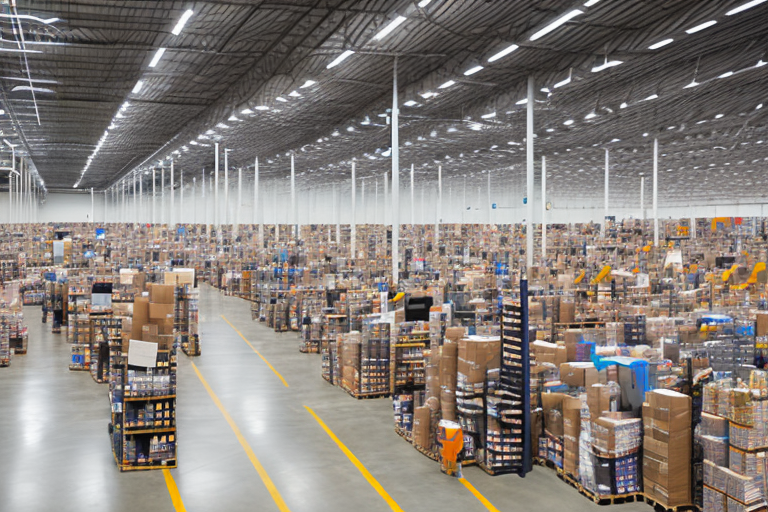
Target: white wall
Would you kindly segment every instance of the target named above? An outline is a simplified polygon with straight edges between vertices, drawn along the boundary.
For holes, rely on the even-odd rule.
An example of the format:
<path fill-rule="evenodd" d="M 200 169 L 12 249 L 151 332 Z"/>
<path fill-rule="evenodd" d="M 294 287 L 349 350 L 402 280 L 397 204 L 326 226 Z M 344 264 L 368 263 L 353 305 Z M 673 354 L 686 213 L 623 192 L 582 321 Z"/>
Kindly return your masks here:
<path fill-rule="evenodd" d="M 522 204 L 522 197 L 518 191 L 491 189 L 491 200 L 499 208 L 489 209 L 487 187 L 468 189 L 464 200 L 463 185 L 459 190 L 443 184 L 442 223 L 522 223 L 527 216 L 527 206 Z M 104 193 L 94 193 L 94 219 L 96 223 L 123 221 L 153 222 L 162 222 L 169 222 L 171 205 L 170 191 L 166 190 L 165 199 L 158 189 L 155 200 L 145 194 L 139 203 L 126 193 L 125 206 L 119 196 L 115 203 L 109 195 L 105 212 Z M 37 219 L 41 222 L 88 222 L 91 214 L 91 194 L 49 193 L 44 204 L 39 206 Z M 727 216 L 751 217 L 768 215 L 768 206 L 756 203 L 685 206 L 659 205 L 659 218 L 688 218 L 692 214 L 700 218 Z M 175 190 L 173 221 L 178 222 L 214 223 L 214 196 L 208 188 L 204 199 L 199 184 L 193 196 L 191 184 L 186 184 L 182 201 L 179 189 Z M 298 215 L 300 224 L 335 222 L 331 187 L 325 186 L 318 189 L 297 191 Z M 604 214 L 603 205 L 591 200 L 553 198 L 553 209 L 547 212 L 547 223 L 601 222 Z M 290 192 L 286 183 L 262 183 L 263 223 L 290 223 Z M 358 187 L 357 200 L 357 223 L 391 222 L 391 205 L 384 203 L 383 187 L 380 181 L 377 210 L 374 187 L 368 181 L 364 200 Z M 244 183 L 242 207 L 237 205 L 236 179 L 229 194 L 229 222 L 239 219 L 241 223 L 252 223 L 256 218 L 253 209 L 253 183 Z M 437 187 L 424 188 L 424 202 L 421 201 L 421 188 L 417 185 L 413 210 L 416 223 L 434 224 L 437 211 Z M 340 223 L 347 224 L 352 222 L 350 186 L 337 186 L 337 210 Z M 400 194 L 400 223 L 411 223 L 410 189 L 408 183 Z M 610 208 L 609 213 L 619 219 L 640 217 L 641 213 L 639 207 Z M 8 193 L 0 193 L 0 222 L 8 222 Z M 542 210 L 540 196 L 534 199 L 534 223 L 540 223 Z M 220 223 L 225 221 L 224 193 L 219 190 Z M 644 216 L 651 218 L 653 214 L 649 200 Z"/>

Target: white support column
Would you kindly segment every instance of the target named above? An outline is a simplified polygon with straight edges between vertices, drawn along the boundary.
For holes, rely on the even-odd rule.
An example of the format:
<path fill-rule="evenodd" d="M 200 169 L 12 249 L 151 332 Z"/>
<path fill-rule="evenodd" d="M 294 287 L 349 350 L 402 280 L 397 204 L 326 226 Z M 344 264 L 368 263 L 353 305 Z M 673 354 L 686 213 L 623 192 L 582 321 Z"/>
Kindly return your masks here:
<path fill-rule="evenodd" d="M 201 197 L 203 205 L 204 214 L 203 217 L 203 221 L 206 227 L 206 232 L 208 232 L 209 221 L 208 206 L 208 202 L 206 199 L 206 179 L 205 170 L 204 167 L 202 171 L 201 182 Z"/>
<path fill-rule="evenodd" d="M 196 225 L 197 223 L 197 206 L 196 183 L 196 178 L 197 177 L 193 176 L 192 187 L 192 191 L 191 191 L 193 202 L 193 210 L 192 223 Z"/>
<path fill-rule="evenodd" d="M 361 209 L 363 214 L 362 217 L 362 223 L 367 225 L 367 219 L 366 200 L 365 183 L 365 179 L 361 179 Z"/>
<path fill-rule="evenodd" d="M 541 195 L 542 211 L 541 223 L 542 229 L 541 234 L 542 238 L 541 245 L 541 254 L 542 262 L 546 265 L 547 230 L 547 214 L 546 183 L 547 174 L 546 167 L 546 158 L 542 154 L 541 161 Z"/>
<path fill-rule="evenodd" d="M 333 186 L 332 200 L 333 204 L 333 213 L 334 221 L 336 225 L 336 238 L 337 250 L 340 243 L 341 237 L 340 216 L 338 211 L 339 207 L 337 199 L 336 188 L 336 183 L 334 183 Z"/>
<path fill-rule="evenodd" d="M 640 215 L 641 225 L 644 229 L 645 214 L 644 195 L 644 176 L 642 176 L 640 183 Z"/>
<path fill-rule="evenodd" d="M 153 225 L 156 224 L 156 170 L 153 165 L 152 172 L 152 199 L 151 218 L 151 222 Z"/>
<path fill-rule="evenodd" d="M 410 223 L 412 226 L 415 225 L 415 208 L 414 175 L 414 165 L 412 162 L 410 172 L 410 185 L 411 199 L 410 197 L 411 206 L 410 204 L 411 216 Z"/>
<path fill-rule="evenodd" d="M 128 222 L 127 216 L 127 212 L 125 198 L 125 194 L 126 182 L 123 178 L 122 182 L 121 215 L 121 220 L 124 224 Z"/>
<path fill-rule="evenodd" d="M 421 226 L 426 224 L 425 203 L 424 191 L 424 186 L 422 186 L 421 189 L 421 213 L 420 222 Z"/>
<path fill-rule="evenodd" d="M 108 193 L 106 189 L 102 192 L 104 192 L 104 224 L 108 224 Z M 34 212 L 35 222 L 37 222 L 37 187 L 35 184 L 35 205 Z"/>
<path fill-rule="evenodd" d="M 291 151 L 290 158 L 290 167 L 291 171 L 290 178 L 290 187 L 291 209 L 289 222 L 291 225 L 291 229 L 295 238 L 298 238 L 298 226 L 296 198 L 295 183 L 295 162 L 294 153 Z"/>
<path fill-rule="evenodd" d="M 377 224 L 378 218 L 378 180 L 375 180 L 375 188 L 374 209 L 374 221 L 373 219 L 374 224 Z"/>
<path fill-rule="evenodd" d="M 214 209 L 213 222 L 216 227 L 218 232 L 219 220 L 219 203 L 218 199 L 219 195 L 219 185 L 218 187 L 219 179 L 219 144 L 217 141 L 214 145 L 215 149 L 215 158 L 214 181 Z"/>
<path fill-rule="evenodd" d="M 15 147 L 12 147 L 12 171 L 9 175 L 9 223 L 13 223 L 13 180 L 16 170 Z"/>
<path fill-rule="evenodd" d="M 273 210 L 275 214 L 275 242 L 276 246 L 279 245 L 280 237 L 279 239 L 280 231 L 280 223 L 279 223 L 277 203 L 278 199 L 278 185 L 276 181 L 274 184 L 274 192 L 273 196 L 275 203 Z"/>
<path fill-rule="evenodd" d="M 264 245 L 264 226 L 263 205 L 263 201 L 260 200 L 259 181 L 259 161 L 257 156 L 255 160 L 254 196 L 254 203 L 255 217 L 254 221 L 258 223 L 258 241 L 260 251 Z"/>
<path fill-rule="evenodd" d="M 352 161 L 351 178 L 351 209 L 350 242 L 351 254 L 350 256 L 352 260 L 356 259 L 356 227 L 357 223 L 356 214 L 356 166 L 354 161 Z"/>
<path fill-rule="evenodd" d="M 526 271 L 530 276 L 530 270 L 533 265 L 533 257 L 534 243 L 533 228 L 534 170 L 534 98 L 535 92 L 534 79 L 531 75 L 528 79 L 527 104 L 527 124 L 526 147 L 527 190 L 526 236 Z"/>
<path fill-rule="evenodd" d="M 491 225 L 493 224 L 492 219 L 492 211 L 491 184 L 491 172 L 489 169 L 487 177 L 487 193 L 488 197 L 487 198 L 488 220 L 488 224 Z"/>
<path fill-rule="evenodd" d="M 224 151 L 224 224 L 229 225 L 231 221 L 230 216 L 230 210 L 228 197 L 229 193 L 229 187 L 228 172 L 229 168 L 228 163 L 228 155 L 229 149 L 225 148 Z"/>
<path fill-rule="evenodd" d="M 93 187 L 90 188 L 91 204 L 91 210 L 90 221 L 93 225 L 94 221 L 94 192 Z"/>
<path fill-rule="evenodd" d="M 393 289 L 396 290 L 399 279 L 399 230 L 400 226 L 399 213 L 399 117 L 398 87 L 397 74 L 397 58 L 395 56 L 393 70 L 393 91 L 392 114 L 391 142 L 392 144 L 391 152 L 392 168 L 392 206 L 391 211 L 392 233 L 392 281 Z"/>
<path fill-rule="evenodd" d="M 142 175 L 140 170 L 139 172 L 139 222 L 143 224 L 145 218 L 143 204 L 143 180 Z"/>
<path fill-rule="evenodd" d="M 385 224 L 389 222 L 387 214 L 387 205 L 390 204 L 389 193 L 389 188 L 390 184 L 389 179 L 389 172 L 385 172 L 385 176 L 383 184 L 384 186 L 383 194 L 382 223 Z"/>
<path fill-rule="evenodd" d="M 689 206 L 690 210 L 689 235 L 691 239 L 696 239 L 696 218 L 693 212 L 693 206 Z M 753 217 L 752 228 L 752 237 L 756 236 L 756 229 L 757 219 Z"/>
<path fill-rule="evenodd" d="M 166 210 L 165 203 L 165 169 L 164 162 L 161 166 L 161 180 L 160 215 L 160 224 L 166 224 L 166 219 L 165 214 Z"/>
<path fill-rule="evenodd" d="M 137 194 L 137 186 L 136 188 L 137 176 L 135 172 L 133 174 L 133 204 L 132 223 L 136 224 L 137 220 L 138 211 Z"/>
<path fill-rule="evenodd" d="M 184 224 L 183 218 L 184 208 L 184 187 L 183 174 L 183 170 L 180 170 L 179 176 L 180 182 L 180 198 L 179 213 L 177 219 L 177 223 Z"/>
<path fill-rule="evenodd" d="M 440 238 L 439 234 L 440 230 L 440 225 L 442 221 L 442 168 L 440 164 L 438 167 L 438 192 L 436 206 L 436 216 L 434 238 L 434 242 L 433 253 L 437 254 L 438 247 Z"/>
<path fill-rule="evenodd" d="M 169 220 L 169 224 L 172 229 L 175 224 L 175 215 L 174 217 L 175 209 L 175 192 L 174 171 L 175 173 L 174 164 L 174 159 L 171 159 L 170 176 L 170 203 Z"/>
<path fill-rule="evenodd" d="M 239 232 L 241 220 L 241 211 L 243 206 L 242 199 L 242 167 L 238 167 L 238 195 L 237 208 L 235 212 L 235 218 L 236 232 Z"/>
<path fill-rule="evenodd" d="M 601 227 L 602 237 L 605 237 L 607 233 L 606 226 L 607 220 L 606 220 L 609 215 L 609 149 L 605 147 L 604 183 L 604 218 Z"/>
<path fill-rule="evenodd" d="M 659 231 L 658 208 L 658 139 L 654 138 L 653 155 L 653 213 L 654 235 L 654 246 L 658 246 L 659 240 Z"/>

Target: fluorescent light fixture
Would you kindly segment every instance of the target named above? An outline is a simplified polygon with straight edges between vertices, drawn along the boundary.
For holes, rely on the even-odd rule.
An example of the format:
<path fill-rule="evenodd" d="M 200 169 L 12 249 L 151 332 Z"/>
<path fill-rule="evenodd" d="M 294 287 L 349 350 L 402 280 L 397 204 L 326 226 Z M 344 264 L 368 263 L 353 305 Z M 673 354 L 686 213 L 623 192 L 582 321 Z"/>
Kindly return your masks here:
<path fill-rule="evenodd" d="M 261 105 L 257 106 L 255 106 L 254 109 L 260 111 L 267 111 L 271 108 L 269 106 Z"/>
<path fill-rule="evenodd" d="M 40 93 L 54 93 L 53 89 L 35 87 L 25 86 L 17 86 L 12 89 L 12 92 L 30 91 Z"/>
<path fill-rule="evenodd" d="M 496 117 L 496 112 L 490 112 L 492 113 L 485 114 L 481 116 L 481 118 L 486 119 L 491 119 Z"/>
<path fill-rule="evenodd" d="M 301 89 L 305 88 L 310 87 L 316 84 L 317 82 L 313 80 L 306 80 L 304 84 L 300 86 Z"/>
<path fill-rule="evenodd" d="M 42 79 L 31 79 L 16 77 L 2 76 L 0 79 L 14 81 L 21 81 L 27 83 L 31 82 L 35 83 L 48 84 L 58 84 L 58 81 L 54 80 Z"/>
<path fill-rule="evenodd" d="M 347 131 L 350 132 L 354 132 L 355 130 L 353 126 L 349 126 L 348 128 L 347 126 Z"/>
<path fill-rule="evenodd" d="M 482 125 L 478 123 L 470 123 L 469 126 L 470 129 L 474 131 L 481 131 L 482 129 Z"/>
<path fill-rule="evenodd" d="M 466 71 L 464 73 L 465 76 L 469 76 L 474 74 L 480 71 L 485 68 L 482 66 L 478 65 L 474 67 L 473 67 Z"/>
<path fill-rule="evenodd" d="M 409 100 L 404 103 L 404 106 L 411 107 L 415 106 L 418 104 L 417 102 L 413 100 Z"/>
<path fill-rule="evenodd" d="M 233 114 L 228 119 L 228 121 L 235 122 L 237 122 L 242 121 Z"/>
<path fill-rule="evenodd" d="M 407 18 L 399 15 L 383 29 L 373 37 L 377 40 L 381 40 L 387 36 L 405 21 L 407 20 Z"/>
<path fill-rule="evenodd" d="M 594 72 L 598 72 L 607 69 L 611 67 L 617 66 L 623 63 L 623 61 L 614 60 L 612 61 L 608 61 L 604 63 L 603 64 L 592 68 L 591 71 Z"/>
<path fill-rule="evenodd" d="M 591 112 L 585 116 L 585 120 L 589 120 L 594 118 L 598 116 L 597 115 L 595 112 Z"/>
<path fill-rule="evenodd" d="M 644 132 L 642 136 L 644 137 L 647 137 L 648 135 L 647 131 L 645 134 Z"/>
<path fill-rule="evenodd" d="M 761 67 L 767 64 L 768 64 L 768 63 L 764 61 L 763 62 L 761 58 L 755 66 L 756 67 Z"/>
<path fill-rule="evenodd" d="M 565 79 L 557 83 L 552 87 L 554 88 L 558 88 L 567 85 L 571 82 L 571 78 L 570 76 Z"/>
<path fill-rule="evenodd" d="M 144 82 L 143 80 L 139 80 L 135 85 L 132 91 L 133 94 L 138 94 L 141 90 L 144 84 Z"/>
<path fill-rule="evenodd" d="M 551 92 L 549 88 L 543 87 L 545 88 L 541 88 L 540 91 L 548 94 Z"/>
<path fill-rule="evenodd" d="M 721 75 L 716 78 L 726 78 L 731 76 L 735 73 L 731 71 L 724 73 Z"/>
<path fill-rule="evenodd" d="M 287 102 L 288 100 L 284 98 L 279 96 L 280 97 L 276 97 L 276 101 L 283 102 Z"/>
<path fill-rule="evenodd" d="M 610 141 L 611 143 L 620 142 L 620 139 L 616 138 L 615 138 Z"/>
<path fill-rule="evenodd" d="M 726 11 L 726 15 L 729 16 L 737 14 L 758 5 L 763 3 L 767 0 L 753 0 L 746 3 L 727 12 Z"/>
<path fill-rule="evenodd" d="M 574 120 L 570 119 L 572 120 L 566 120 L 563 124 L 567 126 L 574 124 Z"/>
<path fill-rule="evenodd" d="M 295 97 L 297 98 L 302 96 L 295 90 L 287 94 L 291 97 Z"/>
<path fill-rule="evenodd" d="M 336 66 L 355 53 L 354 51 L 350 50 L 346 50 L 335 59 L 326 66 L 327 69 L 330 69 Z"/>
<path fill-rule="evenodd" d="M 191 142 L 190 140 L 190 145 L 198 145 L 197 141 L 193 140 Z"/>
<path fill-rule="evenodd" d="M 555 129 L 553 128 L 548 128 L 547 127 L 546 132 L 550 133 L 555 131 Z"/>
<path fill-rule="evenodd" d="M 659 98 L 657 94 L 653 94 L 641 100 L 642 101 L 648 101 Z"/>
<path fill-rule="evenodd" d="M 248 108 L 241 110 L 241 114 L 246 115 L 250 115 L 254 113 L 253 111 Z"/>
<path fill-rule="evenodd" d="M 699 85 L 699 83 L 694 80 L 692 82 L 684 86 L 684 88 L 690 88 L 695 87 Z"/>
<path fill-rule="evenodd" d="M 157 50 L 149 65 L 150 68 L 154 68 L 159 62 L 166 50 L 166 48 L 162 47 Z"/>
<path fill-rule="evenodd" d="M 583 5 L 586 7 L 590 7 L 598 3 L 601 0 L 589 0 Z"/>
<path fill-rule="evenodd" d="M 763 103 L 761 103 L 756 106 L 756 110 L 758 110 L 762 108 L 763 107 Z"/>
<path fill-rule="evenodd" d="M 528 101 L 527 97 L 522 99 L 516 102 L 516 105 L 525 105 Z"/>
<path fill-rule="evenodd" d="M 331 136 L 336 137 L 340 135 L 340 134 L 337 129 L 336 131 L 332 132 Z"/>
<path fill-rule="evenodd" d="M 363 125 L 370 125 L 371 122 L 369 117 L 367 115 L 361 123 Z"/>
<path fill-rule="evenodd" d="M 195 12 L 190 9 L 184 12 L 176 25 L 172 31 L 172 34 L 178 36 L 181 32 L 188 21 Z"/>
<path fill-rule="evenodd" d="M 495 54 L 489 58 L 488 57 L 488 62 L 494 62 L 502 58 L 511 53 L 519 48 L 519 45 L 513 44 Z"/>
<path fill-rule="evenodd" d="M 45 24 L 50 25 L 61 20 L 58 18 L 52 18 L 44 19 L 36 16 L 21 14 L 22 15 L 14 14 L 0 14 L 0 18 L 7 18 L 20 20 L 22 19 L 34 21 Z"/>
<path fill-rule="evenodd" d="M 531 41 L 534 41 L 553 31 L 567 22 L 573 18 L 584 13 L 578 9 L 574 9 L 562 16 L 532 35 L 530 38 Z"/>
<path fill-rule="evenodd" d="M 429 91 L 430 92 L 427 92 L 420 94 L 423 98 L 427 99 L 435 97 L 439 95 L 438 93 Z"/>
<path fill-rule="evenodd" d="M 712 20 L 693 27 L 685 31 L 688 34 L 692 34 L 698 32 L 716 24 L 718 22 L 714 20 Z"/>
<path fill-rule="evenodd" d="M 215 133 L 214 131 L 209 129 L 209 130 L 206 131 L 205 134 L 211 136 L 209 135 L 214 135 Z"/>
<path fill-rule="evenodd" d="M 456 82 L 452 80 L 448 80 L 448 81 L 444 83 L 438 87 L 440 89 L 444 89 L 452 86 L 455 85 Z"/>
<path fill-rule="evenodd" d="M 423 8 L 424 8 L 430 4 L 432 0 L 422 0 L 418 3 L 418 7 Z"/>
<path fill-rule="evenodd" d="M 722 114 L 717 114 L 715 117 L 715 119 L 719 119 L 721 118 L 725 116 Z"/>
<path fill-rule="evenodd" d="M 671 38 L 669 38 L 658 42 L 648 47 L 648 49 L 654 50 L 660 48 L 669 44 L 673 42 L 675 40 Z"/>

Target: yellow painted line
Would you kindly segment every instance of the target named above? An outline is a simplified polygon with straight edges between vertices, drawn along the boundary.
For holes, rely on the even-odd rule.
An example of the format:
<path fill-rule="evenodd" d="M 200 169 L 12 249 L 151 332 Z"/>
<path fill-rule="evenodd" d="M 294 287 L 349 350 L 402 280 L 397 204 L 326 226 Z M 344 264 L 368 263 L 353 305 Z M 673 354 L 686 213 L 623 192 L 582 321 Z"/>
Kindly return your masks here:
<path fill-rule="evenodd" d="M 228 413 L 225 408 L 201 374 L 194 362 L 191 364 L 198 377 L 212 399 L 223 415 L 225 419 L 232 429 L 255 469 L 261 478 L 265 486 L 281 512 L 291 512 L 266 471 L 259 461 L 249 444 L 232 418 Z"/>
<path fill-rule="evenodd" d="M 363 476 L 368 482 L 379 494 L 387 503 L 394 512 L 404 512 L 401 508 L 364 466 L 356 457 L 339 439 L 311 408 L 304 406 L 341 450 L 357 468 Z"/>
<path fill-rule="evenodd" d="M 169 469 L 163 469 L 163 473 L 165 480 L 171 499 L 173 505 L 176 512 L 186 512 L 186 509 L 180 495 L 178 488 L 172 475 Z"/>
<path fill-rule="evenodd" d="M 490 512 L 499 512 L 499 510 L 492 504 L 468 481 L 464 478 L 460 478 L 459 481 L 480 501 L 486 508 Z"/>
<path fill-rule="evenodd" d="M 221 315 L 221 317 L 248 345 L 267 365 L 277 376 L 283 383 L 286 387 L 290 387 L 286 381 L 282 376 L 268 361 L 250 342 L 224 315 Z"/>

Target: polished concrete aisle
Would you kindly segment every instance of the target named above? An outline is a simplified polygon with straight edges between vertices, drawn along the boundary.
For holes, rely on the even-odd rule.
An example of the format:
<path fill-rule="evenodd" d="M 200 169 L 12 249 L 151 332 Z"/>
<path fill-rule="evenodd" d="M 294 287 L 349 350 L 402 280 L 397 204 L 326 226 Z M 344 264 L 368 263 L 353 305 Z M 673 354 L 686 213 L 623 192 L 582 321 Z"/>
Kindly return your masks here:
<path fill-rule="evenodd" d="M 165 479 L 162 471 L 120 474 L 114 466 L 107 435 L 109 413 L 105 386 L 95 384 L 88 375 L 67 371 L 68 349 L 63 335 L 51 335 L 48 326 L 39 324 L 39 309 L 27 308 L 31 339 L 29 355 L 15 357 L 10 368 L 0 369 L 0 511 L 72 510 L 231 511 L 420 511 L 551 510 L 593 510 L 599 508 L 557 479 L 551 471 L 538 467 L 523 480 L 515 476 L 490 477 L 475 467 L 465 469 L 466 484 L 441 474 L 436 463 L 419 454 L 393 431 L 390 399 L 357 401 L 320 377 L 320 356 L 299 353 L 296 333 L 278 334 L 251 319 L 248 303 L 203 286 L 200 299 L 202 356 L 192 359 L 180 354 L 178 404 L 179 468 L 169 472 L 174 478 Z M 621 505 L 621 511 L 650 510 L 645 504 Z M 172 503 L 173 479 L 184 504 Z M 479 498 L 467 488 L 474 486 Z"/>

